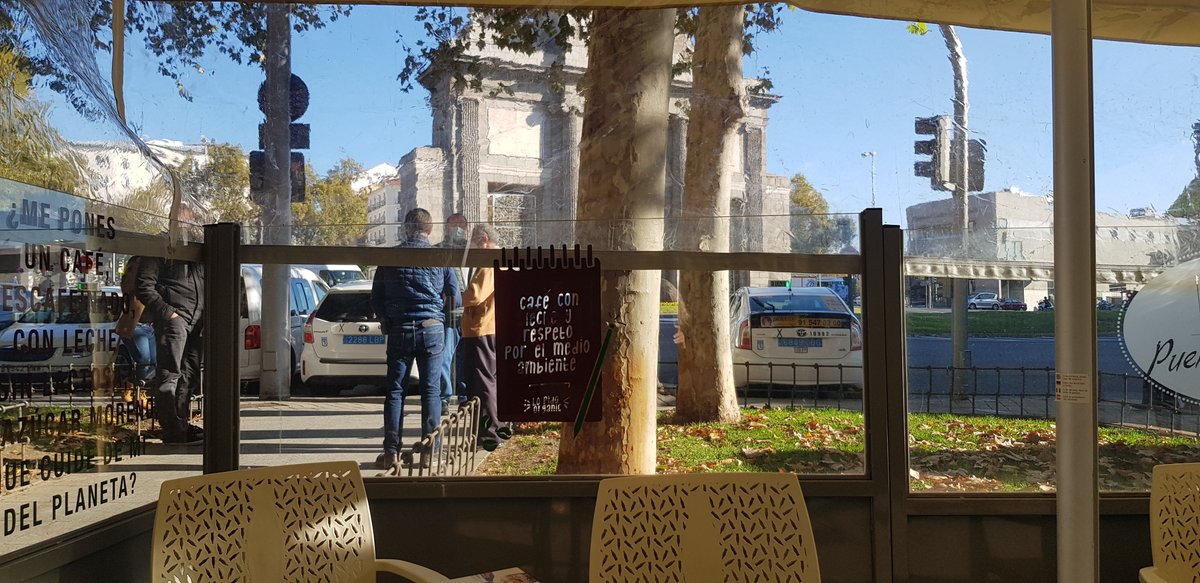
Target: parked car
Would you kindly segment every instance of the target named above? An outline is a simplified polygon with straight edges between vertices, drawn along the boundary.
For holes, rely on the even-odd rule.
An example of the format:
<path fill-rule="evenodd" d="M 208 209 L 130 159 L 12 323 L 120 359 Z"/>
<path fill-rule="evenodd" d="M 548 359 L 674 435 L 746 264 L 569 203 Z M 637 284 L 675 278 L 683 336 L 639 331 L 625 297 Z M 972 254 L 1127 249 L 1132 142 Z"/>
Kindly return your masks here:
<path fill-rule="evenodd" d="M 357 265 L 323 264 L 311 264 L 309 265 L 299 265 L 293 266 L 304 268 L 310 270 L 319 277 L 330 287 L 354 281 L 360 281 L 368 279 L 361 269 Z"/>
<path fill-rule="evenodd" d="M 97 290 L 56 289 L 51 297 L 32 299 L 21 311 L 14 310 L 12 323 L 0 331 L 0 362 L 6 382 L 48 378 L 56 382 L 70 381 L 73 386 L 90 387 L 95 374 L 105 371 L 115 360 L 120 341 L 115 331 L 116 322 L 121 310 L 120 287 L 104 286 Z"/>
<path fill-rule="evenodd" d="M 1016 298 L 1005 298 L 1000 301 L 1000 309 L 1004 310 L 1021 311 L 1027 311 L 1028 308 L 1025 302 Z"/>
<path fill-rule="evenodd" d="M 979 292 L 968 296 L 967 304 L 968 310 L 982 309 L 1001 310 L 1000 300 L 997 294 L 992 292 Z"/>
<path fill-rule="evenodd" d="M 314 312 L 310 314 L 303 329 L 303 349 L 300 362 L 300 376 L 305 385 L 317 388 L 350 388 L 362 384 L 382 386 L 386 383 L 386 338 L 380 327 L 380 320 L 370 305 L 371 284 L 368 280 L 343 284 L 331 288 Z"/>
<path fill-rule="evenodd" d="M 243 388 L 253 391 L 261 376 L 262 366 L 262 342 L 261 335 L 262 313 L 262 265 L 242 265 L 240 313 L 240 327 L 243 332 L 242 342 L 239 349 L 239 377 Z M 305 268 L 291 267 L 289 271 L 289 326 L 291 350 L 291 364 L 294 375 L 299 376 L 301 351 L 304 345 L 304 325 L 328 291 L 328 285 L 313 272 Z"/>
<path fill-rule="evenodd" d="M 790 288 L 771 287 L 767 288 L 741 288 L 735 293 L 731 306 L 734 380 L 739 388 L 759 384 L 795 386 L 836 385 L 863 386 L 862 353 L 862 330 L 860 322 L 847 305 L 833 290 L 824 287 Z"/>

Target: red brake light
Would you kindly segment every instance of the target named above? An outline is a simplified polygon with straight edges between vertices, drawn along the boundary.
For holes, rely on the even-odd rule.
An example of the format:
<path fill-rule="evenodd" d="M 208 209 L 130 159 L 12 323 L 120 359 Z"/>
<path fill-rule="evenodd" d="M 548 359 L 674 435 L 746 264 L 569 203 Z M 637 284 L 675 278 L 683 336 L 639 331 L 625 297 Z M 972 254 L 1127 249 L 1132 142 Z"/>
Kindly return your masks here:
<path fill-rule="evenodd" d="M 862 350 L 863 346 L 863 342 L 861 325 L 855 321 L 851 325 L 851 351 Z"/>
<path fill-rule="evenodd" d="M 742 321 L 739 326 L 737 349 L 750 349 L 751 347 L 750 321 L 748 319 Z"/>
<path fill-rule="evenodd" d="M 261 330 L 259 325 L 251 325 L 246 327 L 244 334 L 244 347 L 248 350 L 261 348 Z"/>
<path fill-rule="evenodd" d="M 304 326 L 303 333 L 304 343 L 309 344 L 314 343 L 313 325 L 312 324 L 315 312 L 309 315 Z"/>

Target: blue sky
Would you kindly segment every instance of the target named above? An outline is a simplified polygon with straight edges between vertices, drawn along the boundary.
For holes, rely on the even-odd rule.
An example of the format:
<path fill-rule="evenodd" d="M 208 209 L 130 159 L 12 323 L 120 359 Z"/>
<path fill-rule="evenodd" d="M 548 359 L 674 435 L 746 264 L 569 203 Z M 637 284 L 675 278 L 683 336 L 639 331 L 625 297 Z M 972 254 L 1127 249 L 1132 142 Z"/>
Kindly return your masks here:
<path fill-rule="evenodd" d="M 875 151 L 878 205 L 885 209 L 885 221 L 903 223 L 900 208 L 947 195 L 930 190 L 928 180 L 912 176 L 914 117 L 951 113 L 952 75 L 945 46 L 935 26 L 925 37 L 907 33 L 905 23 L 823 15 L 787 10 L 781 30 L 760 39 L 760 51 L 746 59 L 747 76 L 769 68 L 780 102 L 772 108 L 768 137 L 768 171 L 787 176 L 802 171 L 826 196 L 835 212 L 855 212 L 871 203 L 870 161 L 861 153 Z M 308 83 L 313 100 L 302 121 L 312 125 L 313 149 L 306 154 L 318 172 L 326 171 L 342 157 L 350 157 L 369 167 L 382 162 L 395 163 L 405 152 L 430 142 L 430 120 L 424 92 L 402 93 L 395 78 L 404 57 L 396 41 L 398 29 L 412 40 L 420 38 L 410 8 L 358 6 L 351 17 L 293 39 L 293 69 Z M 1097 209 L 1110 212 L 1150 205 L 1164 211 L 1195 173 L 1190 124 L 1200 119 L 1200 49 L 1099 42 L 1095 44 Z M 968 60 L 971 136 L 988 141 L 986 176 L 987 190 L 1015 187 L 1038 195 L 1052 190 L 1050 41 L 1047 36 L 958 28 Z M 173 83 L 154 72 L 152 58 L 131 40 L 127 58 L 127 118 L 144 137 L 195 142 L 204 137 L 255 149 L 260 115 L 254 100 L 262 71 L 212 56 L 203 71 L 184 79 L 194 101 L 179 99 Z M 70 139 L 95 139 L 103 134 L 96 125 L 79 121 L 61 102 L 55 106 L 55 122 Z"/>

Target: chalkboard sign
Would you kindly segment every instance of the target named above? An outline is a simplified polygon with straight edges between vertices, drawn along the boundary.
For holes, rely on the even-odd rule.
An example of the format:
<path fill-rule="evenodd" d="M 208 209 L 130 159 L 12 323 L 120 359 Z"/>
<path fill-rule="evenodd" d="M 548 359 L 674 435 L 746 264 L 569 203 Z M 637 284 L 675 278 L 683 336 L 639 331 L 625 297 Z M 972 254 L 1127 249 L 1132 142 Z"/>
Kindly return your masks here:
<path fill-rule="evenodd" d="M 502 251 L 502 259 L 495 263 L 495 277 L 498 415 L 503 421 L 574 421 L 579 411 L 587 385 L 601 349 L 600 280 L 599 261 L 592 257 L 590 246 L 583 258 L 577 245 L 571 257 L 564 245 L 557 256 L 554 249 L 526 249 L 522 258 L 517 249 Z M 597 387 L 587 412 L 586 421 L 599 421 L 602 415 L 601 392 Z"/>

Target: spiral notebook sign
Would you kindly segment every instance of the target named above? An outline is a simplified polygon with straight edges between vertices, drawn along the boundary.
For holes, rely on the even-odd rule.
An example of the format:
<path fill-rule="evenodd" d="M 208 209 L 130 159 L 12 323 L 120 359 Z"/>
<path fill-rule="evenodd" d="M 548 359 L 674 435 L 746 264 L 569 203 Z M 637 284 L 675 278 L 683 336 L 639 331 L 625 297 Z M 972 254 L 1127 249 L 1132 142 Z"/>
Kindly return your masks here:
<path fill-rule="evenodd" d="M 590 246 L 583 257 L 577 245 L 571 255 L 564 246 L 559 253 L 552 249 L 505 250 L 495 267 L 498 414 L 503 421 L 574 421 L 580 409 L 592 370 L 601 351 L 600 284 L 599 261 L 592 257 Z M 596 421 L 601 419 L 600 390 L 595 390 L 585 420 Z"/>
<path fill-rule="evenodd" d="M 1147 380 L 1188 399 L 1200 399 L 1200 288 L 1200 259 L 1193 259 L 1166 270 L 1143 287 L 1127 304 L 1121 319 L 1121 336 L 1126 354 Z"/>

